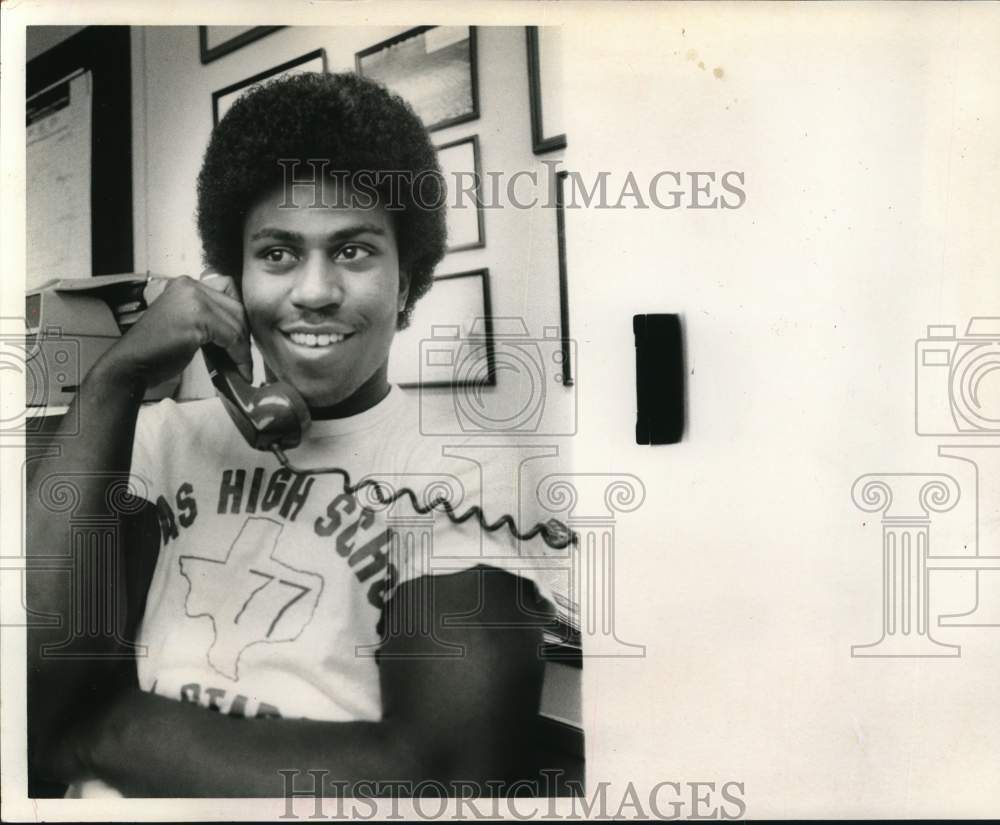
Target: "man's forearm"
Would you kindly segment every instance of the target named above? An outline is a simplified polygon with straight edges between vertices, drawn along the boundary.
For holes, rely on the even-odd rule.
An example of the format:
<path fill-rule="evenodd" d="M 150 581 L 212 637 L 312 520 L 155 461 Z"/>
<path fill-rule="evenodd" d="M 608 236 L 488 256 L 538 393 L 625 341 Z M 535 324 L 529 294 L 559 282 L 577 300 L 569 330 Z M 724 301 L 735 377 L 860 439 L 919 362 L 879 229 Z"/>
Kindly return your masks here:
<path fill-rule="evenodd" d="M 321 771 L 324 795 L 349 794 L 354 783 L 367 781 L 416 783 L 427 777 L 441 778 L 440 768 L 425 741 L 394 722 L 327 722 L 306 720 L 237 718 L 133 689 L 123 693 L 108 709 L 91 744 L 83 747 L 87 770 L 129 796 L 172 796 L 281 797 L 293 789 L 312 791 L 313 778 L 306 771 Z M 280 771 L 296 772 L 286 777 Z"/>
<path fill-rule="evenodd" d="M 32 462 L 26 492 L 28 573 L 27 578 L 28 606 L 34 616 L 28 632 L 29 726 L 33 762 L 44 765 L 46 751 L 60 731 L 74 704 L 95 698 L 102 681 L 111 677 L 120 660 L 124 619 L 123 555 L 116 539 L 118 535 L 114 505 L 128 476 L 136 420 L 144 389 L 140 383 L 117 380 L 99 362 L 84 381 L 56 436 L 60 454 Z M 98 564 L 81 563 L 86 553 L 100 555 Z M 78 423 L 77 434 L 70 429 Z"/>
<path fill-rule="evenodd" d="M 543 638 L 538 627 L 525 626 L 521 604 L 531 604 L 536 592 L 510 573 L 477 569 L 432 579 L 426 576 L 401 584 L 387 606 L 387 627 L 410 628 L 398 612 L 418 603 L 432 606 L 426 621 L 433 632 L 391 632 L 380 648 L 379 665 L 383 719 L 378 722 L 337 722 L 284 719 L 243 719 L 132 689 L 121 692 L 92 724 L 75 738 L 82 768 L 72 775 L 95 775 L 130 796 L 281 796 L 291 790 L 285 776 L 295 778 L 294 789 L 311 792 L 313 779 L 322 775 L 327 795 L 342 795 L 358 782 L 463 782 L 490 788 L 489 783 L 521 775 L 521 765 L 530 754 L 542 683 L 542 664 L 536 655 Z M 446 617 L 470 614 L 469 605 L 480 605 L 477 621 L 461 625 L 445 624 Z M 441 657 L 440 643 L 462 653 Z"/>

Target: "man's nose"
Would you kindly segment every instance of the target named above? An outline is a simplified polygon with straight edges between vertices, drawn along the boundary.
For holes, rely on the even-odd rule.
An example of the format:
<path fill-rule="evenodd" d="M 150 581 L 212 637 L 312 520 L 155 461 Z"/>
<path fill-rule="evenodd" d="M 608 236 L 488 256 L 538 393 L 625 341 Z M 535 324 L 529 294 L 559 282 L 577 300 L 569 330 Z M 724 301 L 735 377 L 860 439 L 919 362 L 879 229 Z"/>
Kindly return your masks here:
<path fill-rule="evenodd" d="M 317 250 L 309 254 L 300 266 L 291 295 L 291 300 L 296 305 L 311 309 L 317 309 L 332 305 L 339 305 L 343 302 L 344 294 L 342 275 L 338 266 L 330 260 L 325 251 Z"/>

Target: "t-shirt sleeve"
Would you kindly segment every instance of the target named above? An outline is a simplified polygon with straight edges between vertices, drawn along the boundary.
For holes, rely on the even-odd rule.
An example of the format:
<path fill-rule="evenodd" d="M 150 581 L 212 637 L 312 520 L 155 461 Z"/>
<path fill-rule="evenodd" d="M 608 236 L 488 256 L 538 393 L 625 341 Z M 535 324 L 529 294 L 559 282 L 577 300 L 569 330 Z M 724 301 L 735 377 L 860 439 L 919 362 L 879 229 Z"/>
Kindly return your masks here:
<path fill-rule="evenodd" d="M 130 493 L 149 502 L 155 502 L 162 492 L 163 454 L 164 445 L 170 441 L 169 424 L 174 405 L 172 400 L 167 399 L 154 404 L 141 406 L 137 419 L 130 466 Z"/>

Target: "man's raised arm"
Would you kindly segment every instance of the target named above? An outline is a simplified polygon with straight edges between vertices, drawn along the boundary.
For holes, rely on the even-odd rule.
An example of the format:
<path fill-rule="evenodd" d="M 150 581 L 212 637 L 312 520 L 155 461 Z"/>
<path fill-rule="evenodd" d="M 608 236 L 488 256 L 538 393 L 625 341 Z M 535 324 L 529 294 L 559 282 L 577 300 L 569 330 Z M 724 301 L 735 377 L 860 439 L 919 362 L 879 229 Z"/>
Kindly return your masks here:
<path fill-rule="evenodd" d="M 33 462 L 26 490 L 28 570 L 27 580 L 28 609 L 35 615 L 28 636 L 29 760 L 43 776 L 54 773 L 53 760 L 66 755 L 57 745 L 71 720 L 106 689 L 129 650 L 124 643 L 125 611 L 124 570 L 128 549 L 73 528 L 91 518 L 105 524 L 116 519 L 128 479 L 138 411 L 146 388 L 181 372 L 201 345 L 211 342 L 225 346 L 238 364 L 250 363 L 242 305 L 232 294 L 229 279 L 215 278 L 210 288 L 186 277 L 174 280 L 134 327 L 114 345 L 86 376 L 58 433 L 62 453 Z M 91 626 L 97 616 L 118 616 L 115 626 Z M 82 558 L 92 550 L 101 558 L 98 564 L 82 563 Z M 75 421 L 79 428 L 74 436 L 67 428 Z M 63 762 L 57 772 L 66 773 Z"/>

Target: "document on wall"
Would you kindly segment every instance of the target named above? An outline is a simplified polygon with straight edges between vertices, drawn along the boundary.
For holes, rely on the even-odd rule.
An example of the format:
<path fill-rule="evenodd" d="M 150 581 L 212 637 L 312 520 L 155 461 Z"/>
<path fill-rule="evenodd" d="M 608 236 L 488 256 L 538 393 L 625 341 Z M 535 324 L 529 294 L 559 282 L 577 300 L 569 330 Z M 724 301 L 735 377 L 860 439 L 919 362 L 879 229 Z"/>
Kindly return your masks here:
<path fill-rule="evenodd" d="M 35 94 L 27 102 L 27 133 L 26 178 L 32 184 L 27 187 L 26 290 L 32 290 L 53 279 L 88 277 L 92 275 L 91 244 L 91 169 L 92 79 L 90 71 L 79 71 Z"/>

